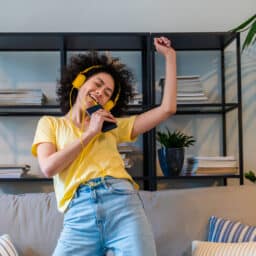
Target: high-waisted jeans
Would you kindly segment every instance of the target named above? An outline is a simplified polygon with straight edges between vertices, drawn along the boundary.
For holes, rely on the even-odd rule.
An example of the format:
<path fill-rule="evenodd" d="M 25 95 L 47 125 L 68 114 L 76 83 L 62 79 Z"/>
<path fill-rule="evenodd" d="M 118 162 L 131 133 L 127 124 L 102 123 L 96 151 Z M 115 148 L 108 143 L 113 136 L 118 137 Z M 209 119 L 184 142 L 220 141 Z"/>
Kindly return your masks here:
<path fill-rule="evenodd" d="M 64 225 L 56 248 L 53 254 L 55 256 L 105 256 L 107 251 L 111 251 L 110 255 L 121 256 L 156 256 L 156 250 L 152 230 L 143 209 L 142 202 L 137 191 L 129 181 L 121 179 L 116 179 L 109 176 L 104 178 L 96 178 L 79 187 L 69 205 L 64 217 Z"/>

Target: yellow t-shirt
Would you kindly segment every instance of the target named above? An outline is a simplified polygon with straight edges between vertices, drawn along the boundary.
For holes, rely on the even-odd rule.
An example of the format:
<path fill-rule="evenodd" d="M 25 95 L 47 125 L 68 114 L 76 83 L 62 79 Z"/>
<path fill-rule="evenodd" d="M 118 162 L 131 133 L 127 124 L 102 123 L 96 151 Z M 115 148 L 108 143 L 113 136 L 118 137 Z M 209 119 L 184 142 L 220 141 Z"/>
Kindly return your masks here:
<path fill-rule="evenodd" d="M 55 192 L 59 211 L 64 212 L 78 187 L 82 183 L 94 178 L 108 176 L 119 178 L 129 179 L 134 185 L 137 190 L 139 186 L 134 182 L 132 178 L 125 169 L 124 163 L 121 156 L 118 151 L 117 147 L 118 143 L 134 141 L 136 139 L 131 140 L 131 134 L 136 116 L 131 116 L 129 117 L 117 118 L 117 128 L 107 132 L 98 134 L 89 142 L 77 157 L 68 167 L 57 174 L 53 178 Z M 82 133 L 80 129 L 74 126 L 72 122 L 62 117 L 43 116 L 38 123 L 34 139 L 31 150 L 33 155 L 37 157 L 37 145 L 44 142 L 49 142 L 55 145 L 58 151 L 60 150 L 80 137 Z"/>

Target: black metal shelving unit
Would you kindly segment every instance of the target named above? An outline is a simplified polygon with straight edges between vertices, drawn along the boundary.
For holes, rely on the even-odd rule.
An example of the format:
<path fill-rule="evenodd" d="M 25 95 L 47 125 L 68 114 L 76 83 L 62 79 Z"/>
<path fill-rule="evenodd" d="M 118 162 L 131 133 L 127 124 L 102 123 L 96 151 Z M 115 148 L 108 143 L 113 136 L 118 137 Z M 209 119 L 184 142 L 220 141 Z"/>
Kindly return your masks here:
<path fill-rule="evenodd" d="M 134 177 L 135 180 L 142 181 L 146 190 L 157 190 L 157 181 L 164 180 L 187 179 L 209 179 L 220 178 L 227 184 L 227 178 L 235 178 L 240 180 L 240 184 L 243 184 L 243 155 L 242 110 L 241 75 L 240 44 L 240 35 L 237 33 L 223 32 L 197 32 L 193 33 L 0 33 L 0 51 L 56 51 L 60 52 L 60 67 L 63 68 L 67 62 L 67 51 L 101 50 L 122 51 L 141 51 L 143 104 L 129 107 L 127 114 L 138 114 L 156 106 L 155 101 L 155 76 L 154 72 L 155 64 L 155 51 L 153 45 L 153 38 L 159 36 L 163 35 L 171 39 L 173 47 L 178 51 L 220 50 L 221 54 L 221 65 L 222 77 L 221 81 L 222 95 L 221 101 L 217 103 L 197 104 L 179 104 L 176 115 L 182 115 L 201 114 L 205 115 L 218 114 L 222 116 L 222 134 L 223 140 L 222 147 L 223 155 L 227 154 L 226 143 L 226 114 L 231 111 L 237 110 L 238 130 L 239 157 L 240 171 L 238 175 L 203 175 L 168 177 L 158 177 L 156 173 L 156 150 L 155 129 L 143 135 L 143 176 L 139 177 Z M 224 49 L 235 39 L 236 43 L 237 73 L 237 102 L 226 102 L 225 97 L 225 79 L 224 72 L 225 68 L 224 59 Z M 58 105 L 44 105 L 42 106 L 0 106 L 0 116 L 40 116 L 46 114 L 54 115 L 58 116 L 61 115 Z M 28 177 L 30 178 L 10 179 L 0 179 L 0 182 L 52 182 L 52 179 L 38 177 Z"/>

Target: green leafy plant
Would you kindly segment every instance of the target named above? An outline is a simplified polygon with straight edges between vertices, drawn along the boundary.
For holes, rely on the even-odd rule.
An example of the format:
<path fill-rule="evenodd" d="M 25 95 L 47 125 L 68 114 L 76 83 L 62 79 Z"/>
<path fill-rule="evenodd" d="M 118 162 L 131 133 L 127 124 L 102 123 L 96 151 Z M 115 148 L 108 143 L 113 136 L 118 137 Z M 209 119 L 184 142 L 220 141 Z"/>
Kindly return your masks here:
<path fill-rule="evenodd" d="M 230 31 L 235 32 L 243 32 L 248 30 L 245 40 L 243 44 L 242 49 L 243 50 L 250 45 L 255 43 L 256 41 L 256 14 L 254 14 L 254 15 L 235 28 Z"/>
<path fill-rule="evenodd" d="M 256 178 L 255 173 L 251 170 L 249 170 L 249 171 L 245 173 L 245 178 L 249 180 L 254 183 L 256 183 Z"/>
<path fill-rule="evenodd" d="M 193 136 L 186 135 L 186 134 L 181 132 L 181 131 L 176 130 L 172 132 L 170 132 L 168 128 L 166 128 L 166 132 L 158 131 L 156 137 L 157 141 L 161 144 L 161 146 L 168 148 L 177 148 L 188 147 L 192 145 L 194 145 L 195 141 L 196 141 Z"/>

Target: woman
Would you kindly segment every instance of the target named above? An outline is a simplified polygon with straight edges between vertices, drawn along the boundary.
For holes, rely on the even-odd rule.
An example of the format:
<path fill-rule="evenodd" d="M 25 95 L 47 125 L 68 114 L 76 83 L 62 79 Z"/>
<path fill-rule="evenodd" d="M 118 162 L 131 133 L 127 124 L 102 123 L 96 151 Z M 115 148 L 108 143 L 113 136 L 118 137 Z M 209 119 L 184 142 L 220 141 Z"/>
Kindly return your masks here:
<path fill-rule="evenodd" d="M 53 255 L 57 256 L 74 255 L 92 256 L 104 255 L 107 250 L 112 250 L 115 255 L 132 256 L 156 256 L 156 250 L 151 229 L 144 212 L 138 192 L 138 186 L 126 171 L 121 157 L 117 149 L 118 143 L 134 141 L 141 134 L 155 127 L 176 112 L 176 54 L 168 39 L 164 37 L 154 38 L 155 49 L 165 57 L 166 65 L 165 89 L 162 102 L 159 106 L 141 114 L 128 117 L 116 118 L 127 104 L 132 94 L 131 86 L 132 76 L 125 66 L 116 59 L 112 59 L 106 56 L 91 53 L 74 57 L 63 75 L 57 92 L 64 117 L 43 116 L 38 124 L 32 148 L 32 153 L 37 156 L 41 170 L 48 177 L 53 177 L 58 209 L 64 213 L 64 223 L 62 231 Z M 94 111 L 89 111 L 96 106 L 104 106 Z M 109 123 L 115 126 L 108 128 Z"/>

